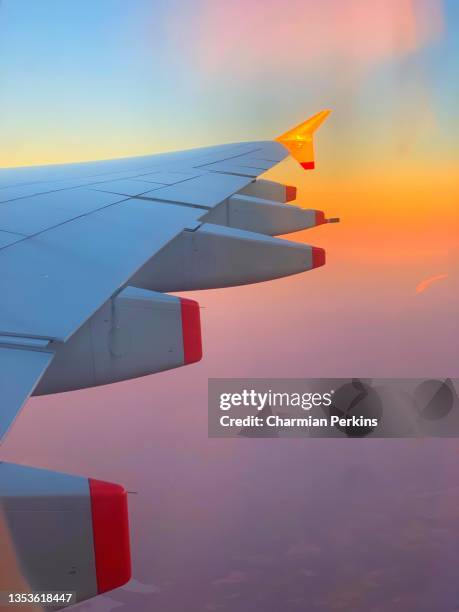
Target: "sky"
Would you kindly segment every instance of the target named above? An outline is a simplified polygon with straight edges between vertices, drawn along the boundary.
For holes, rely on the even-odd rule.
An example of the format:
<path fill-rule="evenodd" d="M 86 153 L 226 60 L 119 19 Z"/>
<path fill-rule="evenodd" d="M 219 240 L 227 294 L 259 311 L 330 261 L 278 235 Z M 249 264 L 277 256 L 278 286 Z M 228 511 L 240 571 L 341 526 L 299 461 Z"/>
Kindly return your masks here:
<path fill-rule="evenodd" d="M 105 0 L 76 2 L 3 0 L 0 5 L 0 167 L 110 158 L 232 142 L 272 138 L 325 107 L 333 111 L 316 136 L 316 171 L 306 173 L 290 158 L 269 172 L 266 177 L 299 187 L 298 205 L 341 217 L 341 223 L 300 232 L 285 238 L 326 248 L 327 266 L 304 274 L 258 285 L 192 293 L 202 306 L 204 357 L 199 364 L 118 385 L 29 400 L 2 448 L 2 459 L 120 482 L 139 494 L 131 498 L 135 586 L 80 608 L 97 611 L 119 608 L 168 612 L 215 610 L 335 610 L 457 611 L 459 598 L 452 569 L 457 564 L 459 488 L 456 441 L 354 440 L 208 440 L 207 435 L 207 378 L 212 377 L 458 377 L 458 201 L 459 5 L 453 0 L 338 1 L 174 0 L 169 2 Z"/>
<path fill-rule="evenodd" d="M 442 156 L 446 148 L 452 155 L 458 128 L 453 116 L 457 94 L 457 4 L 422 0 L 389 0 L 382 5 L 357 0 L 316 2 L 290 1 L 287 9 L 276 1 L 265 2 L 261 13 L 257 2 L 213 2 L 209 0 L 158 2 L 151 0 L 107 0 L 74 2 L 3 0 L 0 21 L 0 109 L 2 141 L 1 166 L 23 165 L 129 155 L 231 141 L 273 137 L 322 106 L 334 108 L 341 135 L 357 150 L 365 143 L 363 155 L 393 155 L 394 148 L 415 149 L 418 154 Z"/>

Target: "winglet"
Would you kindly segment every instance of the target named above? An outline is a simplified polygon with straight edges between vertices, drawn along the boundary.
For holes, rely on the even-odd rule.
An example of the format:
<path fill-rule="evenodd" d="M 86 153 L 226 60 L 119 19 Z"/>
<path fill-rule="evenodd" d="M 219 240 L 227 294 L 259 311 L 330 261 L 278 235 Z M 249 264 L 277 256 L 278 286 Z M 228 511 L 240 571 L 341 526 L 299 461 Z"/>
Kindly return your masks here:
<path fill-rule="evenodd" d="M 284 145 L 290 153 L 300 164 L 305 169 L 314 169 L 315 165 L 314 157 L 313 136 L 314 132 L 323 122 L 327 118 L 331 111 L 329 110 L 322 110 L 297 126 L 274 139 Z"/>

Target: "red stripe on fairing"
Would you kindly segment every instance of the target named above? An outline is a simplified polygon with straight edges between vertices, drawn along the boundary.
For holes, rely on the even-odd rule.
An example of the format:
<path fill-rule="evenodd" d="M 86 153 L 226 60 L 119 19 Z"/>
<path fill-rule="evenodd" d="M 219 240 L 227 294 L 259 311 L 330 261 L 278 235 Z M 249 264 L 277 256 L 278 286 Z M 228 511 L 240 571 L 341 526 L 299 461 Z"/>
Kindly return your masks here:
<path fill-rule="evenodd" d="M 325 215 L 323 211 L 321 211 L 317 210 L 316 212 L 315 210 L 315 223 L 316 225 L 320 225 L 326 223 Z"/>
<path fill-rule="evenodd" d="M 325 265 L 326 261 L 326 257 L 325 250 L 321 248 L 317 247 L 312 247 L 312 267 L 315 268 Z"/>
<path fill-rule="evenodd" d="M 315 167 L 315 162 L 313 161 L 308 161 L 306 162 L 302 162 L 301 165 L 305 170 L 308 169 L 314 169 Z"/>
<path fill-rule="evenodd" d="M 297 190 L 296 186 L 285 185 L 285 201 L 288 202 L 295 200 L 297 196 Z"/>
<path fill-rule="evenodd" d="M 182 332 L 183 336 L 184 364 L 188 364 L 200 361 L 202 358 L 202 341 L 199 304 L 196 301 L 184 298 L 179 298 L 181 303 Z"/>
<path fill-rule="evenodd" d="M 131 563 L 127 499 L 126 489 L 118 485 L 88 478 L 90 492 L 92 515 L 93 534 L 98 592 L 103 593 L 122 586 L 131 579 Z"/>

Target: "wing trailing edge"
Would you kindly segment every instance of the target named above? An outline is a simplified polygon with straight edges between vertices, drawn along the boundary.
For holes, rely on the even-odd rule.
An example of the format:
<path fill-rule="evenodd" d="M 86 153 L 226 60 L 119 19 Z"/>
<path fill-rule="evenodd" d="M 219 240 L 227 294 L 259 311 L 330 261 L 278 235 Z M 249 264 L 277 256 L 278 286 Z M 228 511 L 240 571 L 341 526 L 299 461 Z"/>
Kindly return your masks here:
<path fill-rule="evenodd" d="M 12 424 L 23 405 L 33 391 L 36 385 L 50 364 L 54 353 L 47 350 L 47 342 L 38 340 L 0 336 L 0 384 L 1 394 L 0 417 L 0 442 Z M 15 344 L 16 339 L 20 344 Z"/>

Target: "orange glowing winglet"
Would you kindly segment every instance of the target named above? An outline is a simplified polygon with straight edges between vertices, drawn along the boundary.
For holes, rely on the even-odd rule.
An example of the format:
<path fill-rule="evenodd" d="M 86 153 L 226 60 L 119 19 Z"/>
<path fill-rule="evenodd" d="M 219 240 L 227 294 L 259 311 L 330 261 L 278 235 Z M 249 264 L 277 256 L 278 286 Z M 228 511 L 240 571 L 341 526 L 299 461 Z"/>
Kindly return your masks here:
<path fill-rule="evenodd" d="M 315 165 L 314 157 L 313 136 L 314 132 L 323 122 L 327 118 L 331 111 L 329 110 L 322 110 L 297 126 L 274 139 L 285 146 L 290 153 L 300 164 L 305 169 L 314 169 Z"/>

